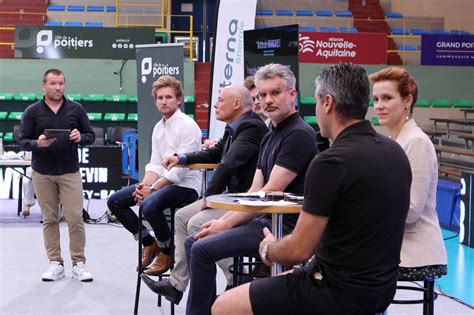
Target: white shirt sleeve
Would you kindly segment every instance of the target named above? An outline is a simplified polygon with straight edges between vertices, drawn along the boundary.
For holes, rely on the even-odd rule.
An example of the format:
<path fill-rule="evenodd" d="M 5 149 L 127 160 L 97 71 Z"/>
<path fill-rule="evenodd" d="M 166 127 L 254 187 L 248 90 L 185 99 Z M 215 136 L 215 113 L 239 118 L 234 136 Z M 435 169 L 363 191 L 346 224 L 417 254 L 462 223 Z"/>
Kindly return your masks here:
<path fill-rule="evenodd" d="M 155 173 L 159 176 L 162 177 L 165 169 L 163 167 L 161 163 L 162 159 L 162 157 L 160 151 L 159 141 L 159 137 L 158 135 L 160 127 L 158 123 L 154 128 L 152 135 L 152 141 L 150 162 L 145 166 L 145 171 L 151 171 Z"/>

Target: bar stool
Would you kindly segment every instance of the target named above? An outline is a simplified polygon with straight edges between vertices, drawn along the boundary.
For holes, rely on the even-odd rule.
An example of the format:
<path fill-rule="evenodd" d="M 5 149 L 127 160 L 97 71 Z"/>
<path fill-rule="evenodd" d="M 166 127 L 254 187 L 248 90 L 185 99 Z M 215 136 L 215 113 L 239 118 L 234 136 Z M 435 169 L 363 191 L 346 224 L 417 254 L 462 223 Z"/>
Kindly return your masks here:
<path fill-rule="evenodd" d="M 138 307 L 140 294 L 141 282 L 141 274 L 142 276 L 144 266 L 142 266 L 142 227 L 143 217 L 141 208 L 140 206 L 138 214 L 139 221 L 138 244 L 138 262 L 137 279 L 135 299 L 134 312 L 135 315 L 138 313 Z M 169 208 L 169 214 L 165 214 L 167 221 L 170 224 L 171 238 L 172 245 L 171 243 L 172 250 L 171 254 L 173 258 L 172 264 L 170 270 L 171 271 L 174 265 L 174 217 L 176 209 L 186 206 L 188 204 L 184 204 L 174 208 Z M 158 276 L 159 281 L 161 281 L 163 277 L 169 277 L 171 273 L 166 273 Z M 161 308 L 161 295 L 158 295 L 158 299 L 157 306 Z M 174 304 L 170 302 L 171 306 L 171 315 L 174 315 Z"/>
<path fill-rule="evenodd" d="M 422 292 L 423 294 L 423 299 L 405 300 L 393 300 L 392 303 L 395 304 L 423 304 L 423 315 L 434 315 L 434 302 L 438 295 L 434 290 L 434 286 L 435 280 L 446 274 L 446 266 L 439 266 L 438 269 L 441 269 L 434 273 L 429 273 L 425 274 L 423 271 L 435 266 L 428 266 L 423 268 L 403 268 L 404 271 L 400 273 L 398 281 L 423 281 L 423 287 L 415 287 L 411 286 L 397 285 L 397 289 Z M 412 272 L 414 272 L 416 276 L 413 276 Z"/>

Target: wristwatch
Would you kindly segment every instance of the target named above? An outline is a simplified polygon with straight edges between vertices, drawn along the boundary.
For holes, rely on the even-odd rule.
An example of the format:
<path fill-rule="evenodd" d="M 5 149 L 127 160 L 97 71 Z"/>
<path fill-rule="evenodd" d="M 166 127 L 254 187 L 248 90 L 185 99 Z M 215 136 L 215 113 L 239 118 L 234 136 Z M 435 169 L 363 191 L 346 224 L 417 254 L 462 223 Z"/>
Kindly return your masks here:
<path fill-rule="evenodd" d="M 150 193 L 153 193 L 157 191 L 157 189 L 155 187 L 151 186 L 150 189 Z"/>
<path fill-rule="evenodd" d="M 260 255 L 262 259 L 262 260 L 267 261 L 268 261 L 267 256 L 268 251 L 268 247 L 270 243 L 271 242 L 267 242 L 264 246 L 261 252 L 260 251 Z"/>

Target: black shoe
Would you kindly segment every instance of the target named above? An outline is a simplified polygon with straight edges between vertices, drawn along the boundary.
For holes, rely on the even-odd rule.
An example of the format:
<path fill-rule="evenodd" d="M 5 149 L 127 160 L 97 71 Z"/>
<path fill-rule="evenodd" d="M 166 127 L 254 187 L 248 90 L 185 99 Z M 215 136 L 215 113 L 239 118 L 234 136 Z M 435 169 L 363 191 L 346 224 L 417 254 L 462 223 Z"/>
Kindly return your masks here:
<path fill-rule="evenodd" d="M 171 285 L 169 279 L 165 279 L 161 281 L 155 281 L 146 275 L 142 274 L 141 277 L 145 284 L 154 292 L 164 297 L 172 303 L 178 305 L 182 298 L 183 293 Z"/>

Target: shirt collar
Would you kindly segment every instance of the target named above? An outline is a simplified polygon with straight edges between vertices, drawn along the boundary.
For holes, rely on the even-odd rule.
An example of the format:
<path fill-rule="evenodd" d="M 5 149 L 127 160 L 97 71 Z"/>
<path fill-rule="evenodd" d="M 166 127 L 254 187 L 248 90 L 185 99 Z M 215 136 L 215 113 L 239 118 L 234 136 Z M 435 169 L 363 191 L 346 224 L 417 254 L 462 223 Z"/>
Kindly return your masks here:
<path fill-rule="evenodd" d="M 165 120 L 163 117 L 162 120 L 161 120 L 163 124 L 168 124 L 172 125 L 176 123 L 175 122 L 179 120 L 179 119 L 182 114 L 182 113 L 179 108 L 178 108 L 176 112 L 169 118 L 165 121 Z"/>
<path fill-rule="evenodd" d="M 278 124 L 277 124 L 276 128 L 272 123 L 272 130 L 281 130 L 283 129 L 289 124 L 293 121 L 299 118 L 300 117 L 298 112 L 296 112 L 286 118 Z"/>
<path fill-rule="evenodd" d="M 372 126 L 370 122 L 366 120 L 361 121 L 353 124 L 341 131 L 334 141 L 334 143 L 335 143 L 346 136 L 352 134 L 363 134 L 367 133 L 374 134 L 375 136 L 376 133 Z"/>

